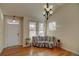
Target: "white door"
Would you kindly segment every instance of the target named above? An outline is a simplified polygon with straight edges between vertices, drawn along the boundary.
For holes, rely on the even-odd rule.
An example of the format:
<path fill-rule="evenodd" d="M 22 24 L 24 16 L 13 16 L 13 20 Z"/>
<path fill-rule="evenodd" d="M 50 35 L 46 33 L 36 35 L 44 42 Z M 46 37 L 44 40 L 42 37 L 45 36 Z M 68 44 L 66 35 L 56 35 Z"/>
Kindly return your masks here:
<path fill-rule="evenodd" d="M 6 41 L 7 47 L 10 46 L 20 45 L 21 41 L 19 36 L 20 28 L 20 24 L 8 24 L 7 29 L 7 40 Z"/>

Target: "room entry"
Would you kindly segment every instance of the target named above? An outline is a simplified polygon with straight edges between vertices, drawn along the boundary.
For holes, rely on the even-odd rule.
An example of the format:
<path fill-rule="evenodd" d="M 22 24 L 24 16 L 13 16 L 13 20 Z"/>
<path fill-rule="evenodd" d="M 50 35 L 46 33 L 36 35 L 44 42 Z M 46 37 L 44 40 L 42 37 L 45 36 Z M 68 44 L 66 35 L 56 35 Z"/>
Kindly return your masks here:
<path fill-rule="evenodd" d="M 15 21 L 11 22 L 7 22 L 6 35 L 5 46 L 7 47 L 12 46 L 21 45 L 20 32 L 21 27 L 19 22 L 13 22 Z"/>

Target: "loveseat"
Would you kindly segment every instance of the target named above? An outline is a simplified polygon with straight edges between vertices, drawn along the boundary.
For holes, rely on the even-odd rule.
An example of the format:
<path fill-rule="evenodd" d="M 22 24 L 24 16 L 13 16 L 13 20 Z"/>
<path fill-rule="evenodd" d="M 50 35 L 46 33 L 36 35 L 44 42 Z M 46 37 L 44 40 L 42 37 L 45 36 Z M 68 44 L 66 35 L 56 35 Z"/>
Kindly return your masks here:
<path fill-rule="evenodd" d="M 44 47 L 53 48 L 55 45 L 56 41 L 55 37 L 47 36 L 34 36 L 32 39 L 32 45 L 35 47 Z"/>

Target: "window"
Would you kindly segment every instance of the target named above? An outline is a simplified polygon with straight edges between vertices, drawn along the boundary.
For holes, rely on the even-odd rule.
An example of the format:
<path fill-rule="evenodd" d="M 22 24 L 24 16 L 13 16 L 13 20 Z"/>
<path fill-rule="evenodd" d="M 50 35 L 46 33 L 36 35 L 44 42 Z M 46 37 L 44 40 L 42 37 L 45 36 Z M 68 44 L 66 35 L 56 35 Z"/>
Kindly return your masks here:
<path fill-rule="evenodd" d="M 36 35 L 40 36 L 44 36 L 44 23 L 38 22 L 31 22 L 33 21 L 29 22 L 29 38 L 33 39 L 31 38 L 34 36 L 38 36 Z"/>
<path fill-rule="evenodd" d="M 38 35 L 40 36 L 44 36 L 44 23 L 39 23 L 39 28 Z"/>
<path fill-rule="evenodd" d="M 29 22 L 29 37 L 32 39 L 33 36 L 36 36 L 36 23 L 34 22 Z"/>
<path fill-rule="evenodd" d="M 49 31 L 56 30 L 56 22 L 49 22 L 48 27 Z"/>

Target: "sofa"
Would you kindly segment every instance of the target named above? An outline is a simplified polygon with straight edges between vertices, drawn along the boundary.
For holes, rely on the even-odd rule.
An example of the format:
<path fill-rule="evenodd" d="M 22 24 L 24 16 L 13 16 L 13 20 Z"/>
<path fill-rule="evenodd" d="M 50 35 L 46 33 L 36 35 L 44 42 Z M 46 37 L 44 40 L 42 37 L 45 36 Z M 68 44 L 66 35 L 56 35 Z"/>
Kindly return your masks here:
<path fill-rule="evenodd" d="M 32 45 L 35 47 L 42 47 L 53 48 L 55 45 L 56 41 L 55 37 L 47 36 L 34 36 L 32 39 Z"/>

